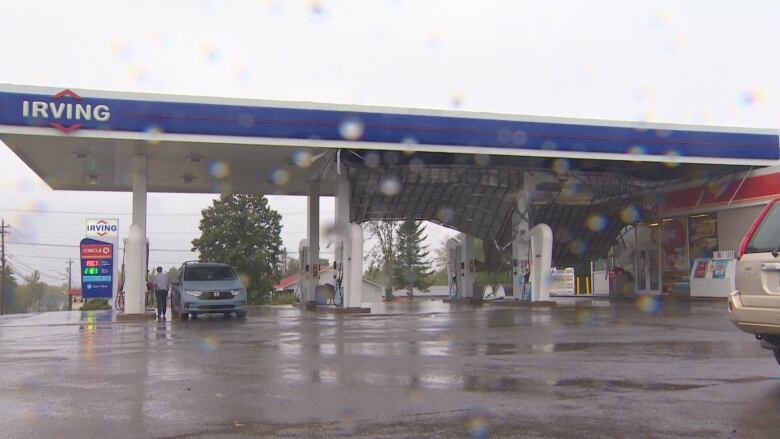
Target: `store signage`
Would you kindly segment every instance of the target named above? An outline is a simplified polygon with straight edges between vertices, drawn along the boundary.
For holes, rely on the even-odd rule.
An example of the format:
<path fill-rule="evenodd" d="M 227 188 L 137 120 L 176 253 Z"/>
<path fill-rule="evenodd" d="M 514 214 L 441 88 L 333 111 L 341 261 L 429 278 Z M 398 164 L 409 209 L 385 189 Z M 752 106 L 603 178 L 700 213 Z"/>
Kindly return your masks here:
<path fill-rule="evenodd" d="M 86 237 L 97 237 L 101 238 L 118 236 L 118 219 L 113 218 L 105 219 L 103 218 L 97 219 L 91 218 L 93 219 L 87 219 L 86 226 Z"/>
<path fill-rule="evenodd" d="M 113 281 L 114 271 L 113 248 L 115 245 L 88 238 L 83 238 L 80 243 L 82 296 L 85 298 L 111 298 L 113 295 Z"/>
<path fill-rule="evenodd" d="M 67 134 L 84 126 L 76 122 L 94 120 L 100 122 L 107 122 L 111 115 L 109 106 L 104 104 L 93 105 L 80 102 L 83 98 L 68 88 L 52 96 L 51 100 L 23 100 L 21 110 L 23 118 L 46 119 L 51 126 Z M 77 102 L 65 102 L 64 98 L 69 98 Z"/>

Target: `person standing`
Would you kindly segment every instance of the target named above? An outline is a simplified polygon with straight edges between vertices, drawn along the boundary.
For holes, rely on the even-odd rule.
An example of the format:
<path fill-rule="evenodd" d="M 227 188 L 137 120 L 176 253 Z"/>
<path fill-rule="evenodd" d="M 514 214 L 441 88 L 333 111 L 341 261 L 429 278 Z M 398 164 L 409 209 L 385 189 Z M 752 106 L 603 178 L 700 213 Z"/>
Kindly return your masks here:
<path fill-rule="evenodd" d="M 166 274 L 164 274 L 161 266 L 158 266 L 156 270 L 157 271 L 153 279 L 155 294 L 157 305 L 157 319 L 166 319 L 167 304 L 167 300 L 169 285 L 169 281 Z"/>

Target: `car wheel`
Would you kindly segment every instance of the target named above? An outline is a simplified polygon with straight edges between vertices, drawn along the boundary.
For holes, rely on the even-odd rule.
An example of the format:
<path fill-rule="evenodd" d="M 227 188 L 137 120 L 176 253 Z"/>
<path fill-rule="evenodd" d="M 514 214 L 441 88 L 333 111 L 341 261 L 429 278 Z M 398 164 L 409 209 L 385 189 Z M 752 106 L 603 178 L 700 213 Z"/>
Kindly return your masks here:
<path fill-rule="evenodd" d="M 240 319 L 242 319 L 246 318 L 246 311 L 237 311 L 236 313 L 236 317 Z"/>
<path fill-rule="evenodd" d="M 230 312 L 227 312 L 223 313 L 224 318 L 226 318 L 226 319 L 231 317 L 231 313 Z"/>
<path fill-rule="evenodd" d="M 775 358 L 779 365 L 780 365 L 780 349 L 776 349 L 778 350 L 773 350 L 773 351 Z"/>

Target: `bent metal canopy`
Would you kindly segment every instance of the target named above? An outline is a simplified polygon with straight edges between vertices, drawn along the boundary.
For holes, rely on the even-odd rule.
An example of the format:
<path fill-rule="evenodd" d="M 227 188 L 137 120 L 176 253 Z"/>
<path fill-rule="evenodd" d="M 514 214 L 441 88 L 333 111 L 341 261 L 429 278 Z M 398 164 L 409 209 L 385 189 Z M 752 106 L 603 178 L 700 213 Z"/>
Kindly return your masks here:
<path fill-rule="evenodd" d="M 359 222 L 374 218 L 411 218 L 432 220 L 482 238 L 504 243 L 511 237 L 512 217 L 525 171 L 546 175 L 545 189 L 556 194 L 536 199 L 548 207 L 538 216 L 553 223 L 558 215 L 549 206 L 562 204 L 591 206 L 576 212 L 590 212 L 595 205 L 613 200 L 625 204 L 631 194 L 643 195 L 671 182 L 719 177 L 746 167 L 776 165 L 780 157 L 777 131 L 583 120 L 476 113 L 194 97 L 0 85 L 0 138 L 53 189 L 129 191 L 133 155 L 147 155 L 147 190 L 157 192 L 236 192 L 307 195 L 307 180 L 321 180 L 320 195 L 334 195 L 336 185 L 327 172 L 345 167 L 352 186 L 351 220 Z M 573 186 L 583 187 L 590 197 L 571 196 Z M 582 224 L 581 214 L 567 214 Z"/>

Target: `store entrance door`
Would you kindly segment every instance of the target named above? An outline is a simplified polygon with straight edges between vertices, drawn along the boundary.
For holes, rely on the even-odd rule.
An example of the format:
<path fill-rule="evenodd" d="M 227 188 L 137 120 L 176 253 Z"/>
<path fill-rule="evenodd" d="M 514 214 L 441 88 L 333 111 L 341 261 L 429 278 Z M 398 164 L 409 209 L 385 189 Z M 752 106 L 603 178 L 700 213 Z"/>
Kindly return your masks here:
<path fill-rule="evenodd" d="M 649 226 L 641 224 L 637 226 L 637 241 L 638 245 L 637 254 L 637 294 L 644 295 L 656 295 L 660 294 L 660 277 L 659 252 L 657 236 L 656 230 L 651 230 L 652 226 Z"/>

